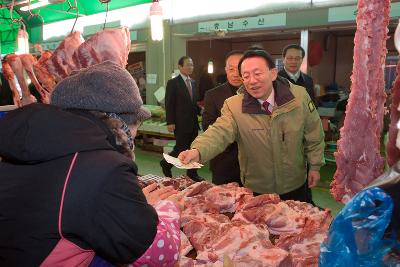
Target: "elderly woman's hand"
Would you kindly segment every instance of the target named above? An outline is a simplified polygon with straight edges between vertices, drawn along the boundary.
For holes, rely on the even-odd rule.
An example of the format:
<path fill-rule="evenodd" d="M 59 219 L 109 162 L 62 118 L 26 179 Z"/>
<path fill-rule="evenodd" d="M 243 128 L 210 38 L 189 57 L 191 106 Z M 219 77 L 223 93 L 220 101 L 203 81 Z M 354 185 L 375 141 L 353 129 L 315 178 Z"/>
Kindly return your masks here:
<path fill-rule="evenodd" d="M 148 203 L 154 206 L 155 205 L 161 200 L 167 199 L 168 198 L 173 195 L 178 193 L 172 186 L 162 187 L 163 188 L 158 188 L 158 184 L 154 183 L 143 188 L 143 192 L 145 196 Z"/>

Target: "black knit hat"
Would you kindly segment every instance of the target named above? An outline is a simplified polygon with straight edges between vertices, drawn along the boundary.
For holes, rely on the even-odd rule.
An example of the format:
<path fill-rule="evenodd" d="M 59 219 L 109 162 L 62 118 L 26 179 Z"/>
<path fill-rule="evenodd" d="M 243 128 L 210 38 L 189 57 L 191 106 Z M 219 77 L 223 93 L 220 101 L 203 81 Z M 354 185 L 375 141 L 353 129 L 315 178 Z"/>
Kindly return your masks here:
<path fill-rule="evenodd" d="M 122 118 L 125 122 L 129 124 L 143 121 L 151 116 L 150 112 L 143 107 L 143 102 L 141 98 L 139 90 L 133 78 L 130 73 L 116 64 L 110 61 L 106 61 L 75 72 L 57 84 L 51 96 L 51 104 L 67 109 L 77 109 L 115 113 Z"/>

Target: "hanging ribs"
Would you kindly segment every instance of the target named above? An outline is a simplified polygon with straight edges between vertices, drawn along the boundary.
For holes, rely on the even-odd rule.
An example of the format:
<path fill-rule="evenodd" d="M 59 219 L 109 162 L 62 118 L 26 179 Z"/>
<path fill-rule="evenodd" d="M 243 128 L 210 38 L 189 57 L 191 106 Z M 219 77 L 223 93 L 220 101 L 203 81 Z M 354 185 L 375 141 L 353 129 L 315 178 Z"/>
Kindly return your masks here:
<path fill-rule="evenodd" d="M 30 93 L 28 86 L 25 80 L 24 73 L 24 68 L 21 60 L 19 56 L 15 54 L 9 54 L 6 56 L 6 60 L 17 77 L 18 82 L 21 89 L 22 94 L 22 98 L 21 102 L 22 106 L 27 105 L 31 103 L 37 102 L 36 98 Z"/>
<path fill-rule="evenodd" d="M 98 63 L 108 60 L 110 60 L 124 68 L 126 66 L 130 49 L 130 34 L 127 27 L 123 27 L 116 29 L 106 29 L 97 33 L 92 36 L 82 44 L 80 46 L 75 52 L 73 56 L 74 64 L 80 68 L 85 68 Z"/>
<path fill-rule="evenodd" d="M 35 72 L 37 78 L 42 85 L 43 88 L 50 93 L 52 92 L 56 84 L 54 76 L 47 70 L 47 62 L 51 56 L 53 54 L 49 51 L 43 51 L 40 58 L 39 59 L 33 66 L 33 68 Z"/>
<path fill-rule="evenodd" d="M 50 73 L 55 77 L 56 81 L 60 81 L 69 75 L 73 70 L 77 69 L 72 59 L 72 56 L 78 47 L 82 44 L 84 40 L 81 36 L 80 32 L 76 31 L 68 35 L 59 45 L 55 50 L 50 58 L 47 63 L 47 68 Z"/>
<path fill-rule="evenodd" d="M 387 51 L 386 46 L 389 18 L 390 0 L 358 0 L 357 27 L 354 42 L 354 60 L 350 98 L 347 107 L 344 125 L 340 131 L 341 137 L 338 143 L 338 151 L 334 154 L 336 161 L 337 167 L 331 187 L 331 193 L 337 201 L 346 202 L 383 172 L 384 160 L 380 154 L 380 136 L 383 125 L 384 106 L 385 100 L 383 67 Z"/>

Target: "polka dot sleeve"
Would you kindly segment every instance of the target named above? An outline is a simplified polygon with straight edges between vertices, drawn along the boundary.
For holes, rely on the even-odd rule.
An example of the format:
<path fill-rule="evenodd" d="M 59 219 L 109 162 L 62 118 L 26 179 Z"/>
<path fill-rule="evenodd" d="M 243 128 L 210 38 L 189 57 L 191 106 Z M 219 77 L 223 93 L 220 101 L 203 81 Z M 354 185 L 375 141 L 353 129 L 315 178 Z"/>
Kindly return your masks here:
<path fill-rule="evenodd" d="M 129 266 L 136 267 L 147 267 L 174 266 L 179 257 L 180 243 L 180 212 L 173 202 L 169 201 L 160 201 L 155 208 L 159 218 L 159 222 L 157 228 L 157 233 L 151 246 L 147 250 L 139 259 Z"/>

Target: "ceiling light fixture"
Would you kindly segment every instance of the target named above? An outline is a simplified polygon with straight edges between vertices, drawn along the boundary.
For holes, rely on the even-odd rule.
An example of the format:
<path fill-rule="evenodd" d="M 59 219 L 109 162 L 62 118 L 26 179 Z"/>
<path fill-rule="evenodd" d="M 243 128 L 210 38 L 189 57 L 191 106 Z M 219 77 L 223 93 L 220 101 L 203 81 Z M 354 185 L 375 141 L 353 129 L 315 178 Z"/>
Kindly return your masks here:
<path fill-rule="evenodd" d="M 215 71 L 214 70 L 213 62 L 214 61 L 210 60 L 208 62 L 208 66 L 207 70 L 208 68 L 208 73 L 211 74 Z"/>
<path fill-rule="evenodd" d="M 163 38 L 163 15 L 162 8 L 159 3 L 159 0 L 153 0 L 153 2 L 150 8 L 150 12 L 151 30 L 151 34 L 152 40 L 157 41 L 161 41 Z"/>

